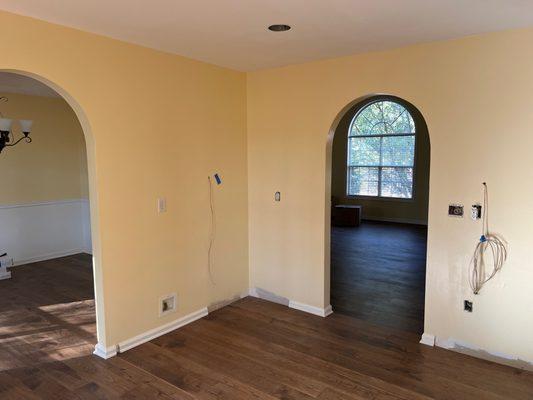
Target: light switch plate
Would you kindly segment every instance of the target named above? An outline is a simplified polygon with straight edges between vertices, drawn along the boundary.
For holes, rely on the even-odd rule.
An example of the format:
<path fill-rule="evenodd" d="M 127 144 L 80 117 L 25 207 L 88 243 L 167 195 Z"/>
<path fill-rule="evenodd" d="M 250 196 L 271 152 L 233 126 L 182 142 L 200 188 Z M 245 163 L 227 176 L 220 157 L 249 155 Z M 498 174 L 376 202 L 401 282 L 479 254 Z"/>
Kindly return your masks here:
<path fill-rule="evenodd" d="M 167 211 L 167 207 L 166 200 L 165 198 L 158 198 L 157 201 L 157 207 L 158 213 L 162 213 Z"/>

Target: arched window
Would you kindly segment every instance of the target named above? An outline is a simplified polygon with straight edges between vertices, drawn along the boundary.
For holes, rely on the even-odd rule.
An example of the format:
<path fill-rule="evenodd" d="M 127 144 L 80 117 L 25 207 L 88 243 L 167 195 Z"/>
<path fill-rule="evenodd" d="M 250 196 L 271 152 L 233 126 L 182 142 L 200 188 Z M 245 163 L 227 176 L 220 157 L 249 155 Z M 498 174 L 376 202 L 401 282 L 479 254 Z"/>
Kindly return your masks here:
<path fill-rule="evenodd" d="M 396 102 L 388 100 L 379 100 L 366 105 L 358 111 L 350 125 L 348 136 L 347 175 L 347 196 L 368 196 L 390 198 L 400 198 L 411 199 L 413 195 L 413 175 L 415 159 L 415 124 L 411 115 L 405 107 Z"/>

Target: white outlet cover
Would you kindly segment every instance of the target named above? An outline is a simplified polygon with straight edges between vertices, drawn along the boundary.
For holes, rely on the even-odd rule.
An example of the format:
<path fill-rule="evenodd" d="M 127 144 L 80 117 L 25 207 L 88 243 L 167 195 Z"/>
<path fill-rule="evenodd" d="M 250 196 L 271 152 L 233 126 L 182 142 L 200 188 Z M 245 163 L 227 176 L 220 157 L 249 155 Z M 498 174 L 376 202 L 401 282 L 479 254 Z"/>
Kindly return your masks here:
<path fill-rule="evenodd" d="M 470 215 L 471 219 L 475 221 L 481 219 L 481 216 L 478 216 L 478 208 L 475 206 L 480 206 L 480 204 L 476 204 L 471 206 Z"/>

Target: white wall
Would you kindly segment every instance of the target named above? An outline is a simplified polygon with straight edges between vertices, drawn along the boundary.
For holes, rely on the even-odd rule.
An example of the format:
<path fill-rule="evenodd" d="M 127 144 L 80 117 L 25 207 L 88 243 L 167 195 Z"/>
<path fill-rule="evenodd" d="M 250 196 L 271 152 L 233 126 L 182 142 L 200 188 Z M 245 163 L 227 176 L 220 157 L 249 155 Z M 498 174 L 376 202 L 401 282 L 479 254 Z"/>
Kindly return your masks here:
<path fill-rule="evenodd" d="M 15 265 L 59 257 L 66 255 L 91 251 L 89 208 L 88 201 L 84 199 L 74 199 L 49 202 L 19 204 L 0 206 L 0 252 L 8 252 L 9 258 L 13 258 Z"/>

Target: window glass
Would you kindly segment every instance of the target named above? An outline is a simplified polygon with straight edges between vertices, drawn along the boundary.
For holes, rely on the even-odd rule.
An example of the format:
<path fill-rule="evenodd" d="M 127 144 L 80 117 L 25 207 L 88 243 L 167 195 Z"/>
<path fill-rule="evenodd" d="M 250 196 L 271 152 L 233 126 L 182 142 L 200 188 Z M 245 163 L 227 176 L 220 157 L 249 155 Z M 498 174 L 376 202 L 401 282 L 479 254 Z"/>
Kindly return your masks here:
<path fill-rule="evenodd" d="M 391 101 L 377 101 L 366 106 L 357 113 L 352 122 L 348 134 L 348 148 L 347 163 L 348 167 L 347 190 L 347 195 L 399 198 L 413 198 L 413 180 L 415 145 L 415 125 L 412 116 L 401 104 Z"/>

